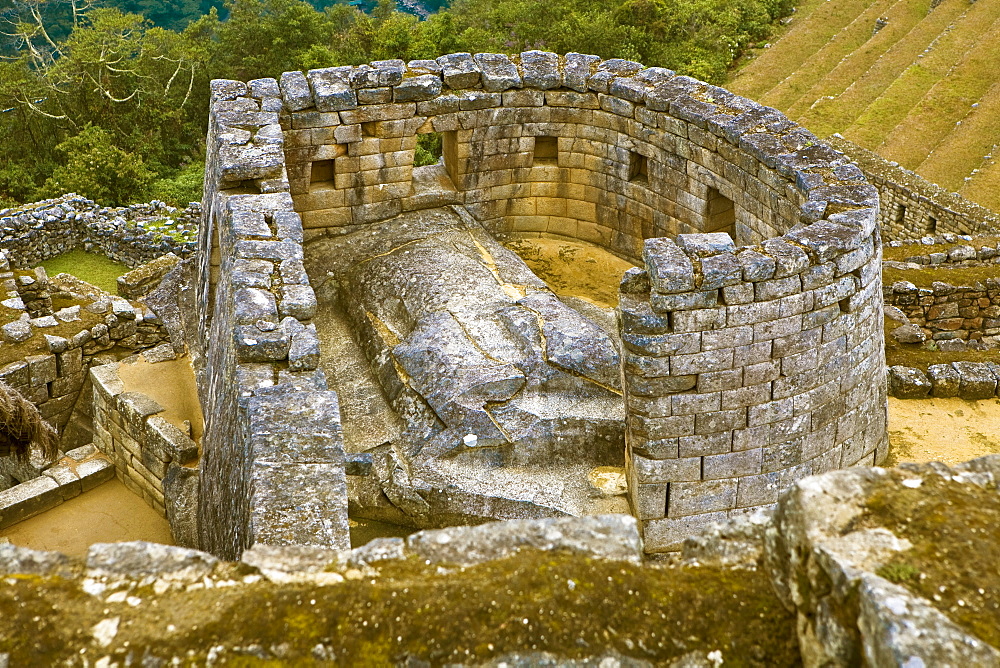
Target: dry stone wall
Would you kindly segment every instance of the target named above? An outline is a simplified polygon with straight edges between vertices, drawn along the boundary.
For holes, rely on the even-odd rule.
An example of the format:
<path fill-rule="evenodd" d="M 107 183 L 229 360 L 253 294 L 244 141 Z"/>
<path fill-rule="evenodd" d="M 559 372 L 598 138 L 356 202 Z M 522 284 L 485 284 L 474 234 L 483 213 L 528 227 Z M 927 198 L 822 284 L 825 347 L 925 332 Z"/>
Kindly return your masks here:
<path fill-rule="evenodd" d="M 281 104 L 276 83 L 213 81 L 203 217 L 200 229 L 196 290 L 201 329 L 190 343 L 204 364 L 199 376 L 199 394 L 206 420 L 200 471 L 199 542 L 203 548 L 232 559 L 254 544 L 305 544 L 348 547 L 345 463 L 336 394 L 327 390 L 323 373 L 318 371 L 319 345 L 312 321 L 317 303 L 302 264 L 302 226 L 287 189 L 282 156 L 283 139 L 277 117 Z"/>
<path fill-rule="evenodd" d="M 116 475 L 128 488 L 169 521 L 175 540 L 178 544 L 192 546 L 197 541 L 195 507 L 187 507 L 179 502 L 189 498 L 186 489 L 197 477 L 198 447 L 190 435 L 160 415 L 164 408 L 148 396 L 138 392 L 126 392 L 117 372 L 119 363 L 93 367 L 90 371 L 93 387 L 93 414 L 94 446 L 110 459 L 114 466 Z"/>
<path fill-rule="evenodd" d="M 908 281 L 898 281 L 883 288 L 885 305 L 898 307 L 911 323 L 921 328 L 929 339 L 940 342 L 955 340 L 980 340 L 992 345 L 1000 344 L 1000 290 L 1000 278 L 988 278 L 984 281 L 968 286 L 958 286 L 943 282 L 934 281 L 931 288 L 921 288 Z"/>
<path fill-rule="evenodd" d="M 836 134 L 827 140 L 833 147 L 847 155 L 859 165 L 868 179 L 878 190 L 881 201 L 880 223 L 885 240 L 917 239 L 944 233 L 959 234 L 989 233 L 1000 229 L 1000 222 L 995 213 L 953 192 L 948 191 L 905 168 L 857 145 Z"/>
<path fill-rule="evenodd" d="M 215 298 L 213 340 L 223 342 L 236 325 L 242 327 L 228 358 L 214 358 L 226 370 L 262 354 L 262 340 L 281 339 L 272 321 L 239 325 L 223 311 L 245 308 L 229 281 L 243 239 L 271 239 L 289 204 L 301 215 L 303 240 L 351 232 L 406 211 L 460 203 L 493 234 L 547 234 L 589 241 L 644 265 L 623 280 L 620 312 L 627 421 L 627 461 L 633 509 L 643 522 L 647 551 L 675 550 L 684 534 L 710 521 L 772 504 L 781 488 L 810 473 L 882 460 L 887 447 L 878 193 L 850 160 L 774 110 L 699 81 L 629 61 L 531 51 L 516 56 L 452 54 L 430 61 L 379 61 L 368 65 L 283 73 L 280 81 L 215 82 L 209 171 L 226 197 L 207 190 L 209 211 L 201 242 L 221 234 L 214 273 L 203 252 L 202 302 Z M 439 165 L 412 167 L 418 134 L 442 134 L 443 158 Z M 276 344 L 267 361 L 283 360 L 283 347 Z M 268 251 L 267 261 L 296 258 Z M 220 398 L 225 391 L 216 382 L 208 394 Z"/>
<path fill-rule="evenodd" d="M 158 201 L 115 208 L 102 207 L 90 200 L 71 193 L 55 199 L 41 201 L 14 209 L 0 210 L 0 249 L 6 249 L 11 260 L 18 269 L 32 267 L 43 261 L 77 248 L 99 253 L 130 267 L 142 265 L 170 252 L 185 258 L 196 249 L 195 231 L 200 214 L 200 204 L 194 203 L 182 211 Z"/>

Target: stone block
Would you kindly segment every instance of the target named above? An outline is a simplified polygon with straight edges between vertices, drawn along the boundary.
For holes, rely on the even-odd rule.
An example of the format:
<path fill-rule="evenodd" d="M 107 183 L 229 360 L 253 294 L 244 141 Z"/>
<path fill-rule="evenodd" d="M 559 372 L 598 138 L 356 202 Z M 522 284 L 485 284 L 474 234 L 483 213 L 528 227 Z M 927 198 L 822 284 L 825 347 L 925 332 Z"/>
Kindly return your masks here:
<path fill-rule="evenodd" d="M 654 553 L 679 551 L 687 538 L 702 533 L 707 526 L 715 522 L 724 522 L 727 518 L 727 512 L 721 511 L 687 517 L 656 519 L 648 521 L 644 528 L 644 547 L 646 551 Z"/>
<path fill-rule="evenodd" d="M 101 456 L 95 456 L 81 462 L 76 466 L 76 471 L 81 483 L 82 489 L 85 492 L 113 478 L 115 474 L 115 467 L 109 460 Z"/>
<path fill-rule="evenodd" d="M 34 355 L 23 358 L 28 365 L 29 381 L 29 385 L 34 388 L 44 387 L 48 383 L 54 381 L 58 377 L 56 359 L 55 355 Z"/>
<path fill-rule="evenodd" d="M 897 365 L 888 367 L 888 391 L 891 396 L 904 399 L 918 399 L 928 397 L 933 387 L 933 383 L 922 370 L 904 366 Z"/>
<path fill-rule="evenodd" d="M 951 363 L 960 376 L 959 396 L 964 399 L 975 400 L 991 398 L 996 395 L 997 385 L 997 379 L 992 372 L 988 363 L 959 361 Z"/>
<path fill-rule="evenodd" d="M 562 78 L 559 67 L 559 56 L 554 53 L 535 50 L 520 53 L 520 62 L 523 86 L 543 90 L 558 88 L 562 83 Z"/>
<path fill-rule="evenodd" d="M 453 53 L 436 58 L 437 63 L 441 66 L 441 71 L 444 82 L 449 88 L 457 90 L 473 88 L 481 83 L 481 74 L 478 66 L 469 53 Z"/>
<path fill-rule="evenodd" d="M 669 492 L 668 511 L 668 517 L 675 518 L 729 510 L 736 507 L 737 480 L 732 479 L 691 482 L 683 482 L 671 483 Z"/>
<path fill-rule="evenodd" d="M 682 249 L 669 238 L 654 238 L 645 240 L 643 248 L 643 256 L 653 289 L 661 294 L 672 294 L 695 290 L 693 262 Z"/>
<path fill-rule="evenodd" d="M 486 53 L 477 53 L 473 58 L 481 73 L 482 84 L 484 89 L 491 92 L 502 91 L 512 88 L 520 88 L 523 84 L 517 68 L 507 55 L 502 54 Z"/>
<path fill-rule="evenodd" d="M 308 81 L 303 73 L 299 71 L 286 72 L 281 75 L 279 84 L 285 108 L 290 111 L 297 111 L 313 106 L 312 92 Z"/>
<path fill-rule="evenodd" d="M 667 493 L 668 484 L 640 483 L 635 483 L 630 486 L 630 494 L 635 513 L 638 519 L 642 520 L 659 519 L 665 517 L 666 513 Z"/>
<path fill-rule="evenodd" d="M 701 457 L 727 453 L 732 450 L 732 432 L 727 431 L 707 434 L 698 434 L 691 436 L 683 436 L 679 438 L 679 457 L 683 458 L 690 457 Z"/>
<path fill-rule="evenodd" d="M 738 478 L 757 475 L 761 472 L 763 449 L 760 448 L 703 457 L 703 480 Z"/>
<path fill-rule="evenodd" d="M 677 459 L 665 459 L 659 460 L 649 459 L 633 453 L 632 458 L 632 464 L 635 475 L 639 483 L 664 483 L 680 481 L 696 481 L 701 479 L 701 469 L 702 463 L 700 457 L 693 457 Z"/>
<path fill-rule="evenodd" d="M 961 377 L 956 369 L 950 364 L 936 364 L 928 366 L 928 376 L 932 386 L 931 395 L 935 397 L 954 397 L 959 396 L 961 384 Z"/>
<path fill-rule="evenodd" d="M 51 509 L 63 502 L 63 497 L 58 483 L 50 477 L 40 476 L 0 492 L 0 528 L 6 528 L 16 523 Z"/>
<path fill-rule="evenodd" d="M 350 68 L 336 67 L 308 70 L 308 82 L 312 90 L 315 106 L 319 112 L 336 112 L 354 109 L 358 106 L 357 94 L 352 88 L 348 80 L 346 70 Z"/>
<path fill-rule="evenodd" d="M 419 76 L 406 78 L 393 88 L 393 102 L 413 102 L 430 100 L 440 94 L 443 85 L 440 77 L 433 74 L 428 74 Z"/>

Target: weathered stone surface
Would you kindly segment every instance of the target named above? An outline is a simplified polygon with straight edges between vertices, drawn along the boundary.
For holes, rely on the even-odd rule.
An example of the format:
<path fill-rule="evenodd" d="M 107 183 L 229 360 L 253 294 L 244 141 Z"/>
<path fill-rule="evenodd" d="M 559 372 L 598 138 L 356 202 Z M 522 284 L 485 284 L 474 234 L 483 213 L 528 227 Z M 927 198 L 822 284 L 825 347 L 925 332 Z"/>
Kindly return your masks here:
<path fill-rule="evenodd" d="M 662 238 L 655 238 L 644 241 L 643 254 L 653 289 L 662 293 L 669 294 L 689 291 L 694 289 L 693 263 L 687 255 L 670 239 Z"/>
<path fill-rule="evenodd" d="M 960 389 L 961 378 L 957 370 L 951 364 L 935 364 L 928 366 L 928 376 L 932 384 L 931 394 L 935 397 L 955 397 L 959 395 Z"/>
<path fill-rule="evenodd" d="M 408 102 L 429 100 L 440 94 L 442 89 L 442 81 L 440 76 L 429 74 L 404 79 L 404 80 L 393 89 L 394 102 Z"/>
<path fill-rule="evenodd" d="M 889 393 L 894 397 L 906 399 L 917 399 L 927 397 L 931 392 L 933 385 L 931 381 L 924 372 L 919 369 L 896 365 L 888 368 Z"/>
<path fill-rule="evenodd" d="M 523 83 L 525 87 L 540 89 L 547 89 L 558 88 L 562 83 L 559 67 L 559 56 L 555 53 L 533 50 L 520 53 L 520 60 Z"/>
<path fill-rule="evenodd" d="M 51 551 L 40 551 L 8 544 L 0 544 L 0 571 L 6 574 L 15 575 L 54 576 L 70 577 L 73 573 L 73 563 L 66 555 Z"/>
<path fill-rule="evenodd" d="M 313 92 L 316 109 L 322 112 L 340 111 L 353 109 L 357 107 L 358 102 L 356 94 L 347 80 L 345 69 L 338 67 L 316 69 L 308 71 L 308 80 Z"/>
<path fill-rule="evenodd" d="M 960 376 L 959 396 L 965 399 L 974 400 L 991 398 L 996 395 L 997 385 L 997 379 L 991 370 L 988 363 L 960 361 L 951 363 Z"/>
<path fill-rule="evenodd" d="M 856 665 L 863 661 L 876 665 L 993 665 L 1000 662 L 1000 652 L 968 633 L 923 599 L 875 574 L 877 569 L 913 547 L 912 543 L 883 527 L 856 528 L 855 522 L 865 513 L 868 498 L 897 489 L 918 490 L 928 479 L 940 480 L 943 475 L 954 484 L 996 489 L 999 457 L 991 455 L 950 470 L 941 464 L 913 465 L 894 471 L 855 468 L 800 480 L 778 504 L 773 525 L 766 530 L 765 562 L 779 596 L 799 614 L 799 642 L 804 662 L 809 665 Z"/>
<path fill-rule="evenodd" d="M 521 77 L 516 67 L 507 55 L 501 54 L 478 53 L 473 57 L 480 70 L 484 89 L 493 92 L 506 90 L 512 88 L 520 88 L 522 84 Z"/>
<path fill-rule="evenodd" d="M 280 88 L 285 107 L 290 111 L 298 111 L 313 106 L 313 100 L 312 93 L 308 81 L 303 73 L 299 71 L 290 71 L 282 74 L 280 78 Z"/>
<path fill-rule="evenodd" d="M 468 566 L 512 555 L 523 549 L 538 549 L 543 550 L 564 549 L 592 555 L 597 558 L 637 562 L 641 560 L 642 546 L 635 520 L 622 514 L 579 518 L 528 520 L 515 520 L 472 527 L 457 527 L 439 530 L 418 532 L 407 539 L 407 549 L 421 558 L 435 563 L 464 565 Z"/>
<path fill-rule="evenodd" d="M 911 324 L 906 324 L 892 329 L 891 336 L 900 343 L 907 344 L 916 344 L 923 343 L 927 338 L 923 331 L 917 325 Z"/>
<path fill-rule="evenodd" d="M 166 516 L 171 528 L 171 534 L 177 544 L 183 547 L 194 548 L 199 545 L 197 511 L 199 499 L 198 469 L 174 465 L 169 467 L 163 481 Z"/>
<path fill-rule="evenodd" d="M 481 80 L 481 74 L 478 66 L 469 53 L 453 53 L 437 58 L 437 62 L 441 67 L 442 76 L 445 84 L 449 87 L 456 90 L 472 88 L 478 85 Z"/>
<path fill-rule="evenodd" d="M 210 574 L 219 563 L 218 559 L 209 554 L 195 550 L 141 541 L 116 543 L 100 543 L 92 545 L 88 551 L 86 561 L 87 573 L 92 577 L 116 578 L 149 575 L 162 580 L 188 582 L 198 581 Z"/>

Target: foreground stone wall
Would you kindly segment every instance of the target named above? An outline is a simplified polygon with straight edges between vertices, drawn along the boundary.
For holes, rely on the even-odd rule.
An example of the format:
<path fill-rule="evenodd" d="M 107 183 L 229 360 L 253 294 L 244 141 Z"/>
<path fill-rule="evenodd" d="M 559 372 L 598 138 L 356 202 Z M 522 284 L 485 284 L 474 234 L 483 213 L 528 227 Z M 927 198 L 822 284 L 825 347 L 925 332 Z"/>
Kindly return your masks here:
<path fill-rule="evenodd" d="M 325 377 L 316 370 L 319 358 L 318 340 L 311 322 L 317 303 L 302 264 L 302 226 L 288 193 L 245 195 L 246 190 L 288 190 L 281 158 L 282 140 L 276 109 L 280 107 L 276 89 L 230 81 L 214 81 L 212 86 L 204 217 L 200 227 L 197 284 L 198 316 L 202 325 L 191 344 L 204 365 L 199 378 L 199 395 L 206 420 L 200 471 L 199 540 L 202 548 L 232 559 L 254 544 L 307 544 L 343 547 L 348 546 L 346 478 L 336 395 L 326 390 Z"/>
<path fill-rule="evenodd" d="M 847 155 L 859 165 L 870 182 L 878 189 L 881 202 L 880 224 L 886 240 L 914 239 L 946 233 L 961 234 L 989 233 L 1000 229 L 1000 222 L 995 213 L 953 192 L 948 191 L 905 168 L 857 145 L 836 134 L 826 140 L 834 147 Z"/>
<path fill-rule="evenodd" d="M 812 472 L 882 460 L 887 445 L 877 193 L 855 164 L 774 110 L 665 69 L 583 55 L 531 51 L 513 57 L 497 54 L 452 54 L 433 61 L 393 61 L 282 74 L 281 80 L 217 83 L 216 117 L 236 129 L 217 134 L 219 187 L 264 193 L 287 190 L 302 218 L 305 239 L 351 232 L 406 211 L 460 203 L 494 234 L 549 234 L 587 241 L 644 264 L 645 269 L 625 277 L 621 305 L 627 413 L 627 459 L 634 512 L 644 520 L 647 550 L 675 549 L 685 533 L 706 522 L 775 502 L 779 489 Z M 438 165 L 413 168 L 417 136 L 441 132 L 444 156 Z M 285 202 L 289 197 L 263 194 L 240 198 Z M 217 199 L 211 216 L 225 216 Z M 662 237 L 681 235 L 679 244 Z"/>
<path fill-rule="evenodd" d="M 130 267 L 136 267 L 171 252 L 185 258 L 196 249 L 194 236 L 201 205 L 193 202 L 187 209 L 179 210 L 157 201 L 116 208 L 102 207 L 90 200 L 71 193 L 61 197 L 25 205 L 15 209 L 0 210 L 0 249 L 7 249 L 11 260 L 17 268 L 28 268 L 48 259 L 77 248 L 99 253 Z"/>

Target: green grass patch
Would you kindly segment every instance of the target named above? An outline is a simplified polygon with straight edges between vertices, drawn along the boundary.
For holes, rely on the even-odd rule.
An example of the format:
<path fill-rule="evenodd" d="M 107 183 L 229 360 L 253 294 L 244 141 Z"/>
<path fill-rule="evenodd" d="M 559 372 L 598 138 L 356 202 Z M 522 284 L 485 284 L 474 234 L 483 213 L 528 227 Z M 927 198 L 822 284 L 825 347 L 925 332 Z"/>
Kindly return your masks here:
<path fill-rule="evenodd" d="M 899 584 L 925 599 L 967 631 L 993 646 L 1000 646 L 1000 526 L 996 520 L 1000 515 L 1000 496 L 993 490 L 928 474 L 920 487 L 913 489 L 889 482 L 867 499 L 865 513 L 857 524 L 857 528 L 883 527 L 912 542 L 914 547 L 895 556 L 879 570 L 878 574 Z M 907 472 L 892 472 L 894 478 L 911 477 Z"/>
<path fill-rule="evenodd" d="M 936 146 L 947 136 L 956 130 L 956 123 L 966 118 L 973 109 L 971 105 L 979 101 L 996 79 L 996 53 L 1000 52 L 1000 22 L 994 22 L 990 31 L 983 36 L 976 48 L 970 50 L 949 70 L 948 75 L 938 80 L 901 123 L 895 127 L 885 140 L 881 150 L 903 164 L 919 166 Z M 965 173 L 971 172 L 972 167 L 966 167 Z"/>
<path fill-rule="evenodd" d="M 974 175 L 959 192 L 967 198 L 995 211 L 1000 211 L 1000 165 L 995 157 L 979 167 L 980 171 Z"/>
<path fill-rule="evenodd" d="M 855 78 L 843 82 L 844 92 L 817 93 L 816 99 L 798 120 L 822 137 L 835 132 L 844 132 L 871 103 L 885 93 L 887 89 L 941 33 L 954 20 L 968 8 L 967 0 L 947 0 L 928 15 L 929 2 L 925 0 L 911 4 L 915 11 L 923 11 L 923 18 L 914 28 L 890 46 L 864 72 L 858 72 Z M 837 96 L 833 100 L 821 98 L 824 94 Z M 880 33 L 893 30 L 891 22 Z M 876 43 L 877 35 L 871 43 Z"/>
<path fill-rule="evenodd" d="M 68 273 L 112 294 L 117 294 L 117 278 L 131 270 L 125 265 L 114 261 L 104 256 L 76 249 L 40 263 L 49 275 L 54 275 L 60 273 Z"/>
<path fill-rule="evenodd" d="M 851 95 L 858 84 L 865 80 L 882 59 L 901 47 L 899 43 L 907 38 L 926 19 L 930 0 L 920 0 L 916 2 L 896 2 L 885 15 L 889 20 L 888 24 L 853 51 L 834 64 L 817 80 L 808 92 L 789 108 L 788 114 L 811 129 L 821 137 L 843 130 L 854 115 L 842 120 L 841 115 L 857 114 L 860 110 L 855 106 L 845 110 L 839 99 L 840 95 Z M 841 114 L 827 114 L 835 109 Z M 897 73 L 902 70 L 901 66 L 895 69 Z M 944 6 L 941 11 L 949 11 Z"/>
<path fill-rule="evenodd" d="M 766 103 L 765 94 L 803 63 L 803 56 L 816 52 L 825 44 L 845 25 L 865 9 L 874 0 L 854 0 L 847 2 L 828 2 L 824 0 L 807 0 L 797 6 L 792 22 L 786 33 L 775 40 L 771 48 L 757 52 L 757 56 L 747 64 L 729 84 L 731 90 Z"/>
<path fill-rule="evenodd" d="M 970 174 L 974 169 L 988 167 L 987 155 L 992 155 L 995 143 L 1000 134 L 1000 81 L 993 84 L 967 117 L 949 133 L 917 169 L 927 179 L 951 190 L 958 191 L 965 185 L 965 177 L 971 176 L 975 182 L 980 176 Z M 994 205 L 982 204 L 996 209 L 997 197 L 992 191 Z"/>
<path fill-rule="evenodd" d="M 933 282 L 942 282 L 957 286 L 973 286 L 976 282 L 985 283 L 987 278 L 1000 278 L 1000 266 L 994 265 L 973 267 L 964 267 L 942 266 L 938 268 L 927 266 L 918 270 L 906 270 L 887 266 L 883 266 L 883 285 L 890 285 L 898 281 L 909 281 L 918 287 L 930 288 Z"/>
<path fill-rule="evenodd" d="M 894 128 L 906 118 L 936 82 L 949 74 L 956 63 L 964 59 L 970 50 L 978 48 L 980 40 L 1000 15 L 1000 3 L 976 3 L 950 30 L 943 30 L 934 41 L 924 57 L 917 60 L 904 71 L 857 119 L 853 125 L 844 132 L 845 136 L 866 147 L 879 146 Z M 912 169 L 916 164 L 890 152 L 880 151 L 887 158 L 898 161 L 905 166 Z"/>
<path fill-rule="evenodd" d="M 795 103 L 807 95 L 814 84 L 825 76 L 845 58 L 864 46 L 871 39 L 873 26 L 876 19 L 883 15 L 896 4 L 896 0 L 877 0 L 866 7 L 845 26 L 830 40 L 795 66 L 788 76 L 766 93 L 767 103 L 779 109 L 791 109 Z"/>

